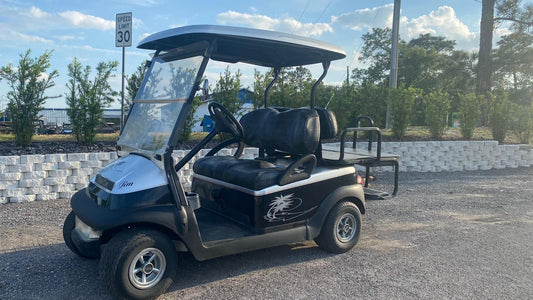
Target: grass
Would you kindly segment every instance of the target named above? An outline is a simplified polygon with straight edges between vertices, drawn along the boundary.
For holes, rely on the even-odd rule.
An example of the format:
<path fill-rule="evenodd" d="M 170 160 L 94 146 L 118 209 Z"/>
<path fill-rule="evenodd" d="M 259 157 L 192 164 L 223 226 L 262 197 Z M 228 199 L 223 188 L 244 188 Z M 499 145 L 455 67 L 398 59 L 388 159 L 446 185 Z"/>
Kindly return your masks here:
<path fill-rule="evenodd" d="M 74 135 L 68 134 L 63 134 L 41 135 L 33 135 L 33 142 L 63 142 L 68 141 L 75 142 L 76 140 Z M 104 134 L 97 134 L 94 142 L 115 142 L 118 138 L 118 133 L 108 133 Z M 13 134 L 0 134 L 0 142 L 10 142 L 14 141 L 15 137 Z"/>
<path fill-rule="evenodd" d="M 417 126 L 413 127 L 409 127 L 403 140 L 404 141 L 428 141 L 433 140 L 427 128 L 422 126 Z M 68 134 L 57 134 L 53 135 L 34 135 L 33 141 L 38 142 L 48 142 L 75 141 L 75 136 Z M 492 140 L 492 135 L 490 129 L 487 127 L 479 127 L 474 130 L 474 132 L 472 140 Z M 448 128 L 443 136 L 442 140 L 464 140 L 461 135 L 459 128 Z M 98 142 L 115 142 L 118 138 L 118 133 L 97 134 L 95 141 Z M 383 141 L 398 141 L 398 139 L 394 137 L 390 129 L 382 129 Z M 206 137 L 208 132 L 192 132 L 190 139 L 191 141 L 200 140 Z M 505 144 L 518 144 L 519 142 L 517 138 L 509 131 L 505 140 Z M 0 134 L 0 142 L 10 142 L 14 141 L 14 134 Z"/>

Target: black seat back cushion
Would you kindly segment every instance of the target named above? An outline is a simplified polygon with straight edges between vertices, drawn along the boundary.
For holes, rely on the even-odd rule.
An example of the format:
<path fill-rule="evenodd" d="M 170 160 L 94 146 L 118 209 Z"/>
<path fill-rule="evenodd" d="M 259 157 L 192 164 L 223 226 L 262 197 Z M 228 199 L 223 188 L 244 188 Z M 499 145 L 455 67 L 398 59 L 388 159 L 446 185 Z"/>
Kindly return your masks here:
<path fill-rule="evenodd" d="M 335 114 L 331 111 L 324 108 L 315 108 L 318 114 L 320 122 L 320 140 L 327 139 L 331 139 L 335 137 L 338 131 L 338 128 L 336 119 Z"/>
<path fill-rule="evenodd" d="M 338 131 L 338 127 L 335 114 L 331 111 L 325 108 L 316 107 L 314 108 L 317 112 L 319 117 L 320 127 L 320 140 L 329 139 L 333 139 L 336 135 Z M 279 112 L 283 112 L 291 109 L 290 108 L 284 107 L 278 107 L 274 106 L 273 108 Z M 309 108 L 308 106 L 304 108 Z"/>
<path fill-rule="evenodd" d="M 319 117 L 316 111 L 311 109 L 306 108 L 294 109 L 280 112 L 273 108 L 263 108 L 248 113 L 243 116 L 240 121 L 244 131 L 244 142 L 248 145 L 260 148 L 276 150 L 292 154 L 297 154 L 304 155 L 313 153 L 318 145 L 320 137 L 320 126 Z"/>

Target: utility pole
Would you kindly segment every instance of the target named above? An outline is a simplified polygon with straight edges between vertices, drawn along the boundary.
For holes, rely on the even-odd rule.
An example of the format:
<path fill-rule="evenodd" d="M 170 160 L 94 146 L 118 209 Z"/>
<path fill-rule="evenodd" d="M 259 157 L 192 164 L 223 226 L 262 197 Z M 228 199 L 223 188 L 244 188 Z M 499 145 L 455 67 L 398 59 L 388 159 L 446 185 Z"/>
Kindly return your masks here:
<path fill-rule="evenodd" d="M 346 79 L 348 86 L 349 84 L 349 66 L 347 66 L 346 71 Z"/>
<path fill-rule="evenodd" d="M 400 12 L 401 4 L 401 0 L 395 0 L 394 4 L 393 23 L 392 32 L 391 62 L 389 88 L 392 89 L 397 87 L 398 59 L 398 51 L 399 29 Z M 389 129 L 391 128 L 391 104 L 389 100 L 387 104 L 386 117 L 386 128 Z"/>

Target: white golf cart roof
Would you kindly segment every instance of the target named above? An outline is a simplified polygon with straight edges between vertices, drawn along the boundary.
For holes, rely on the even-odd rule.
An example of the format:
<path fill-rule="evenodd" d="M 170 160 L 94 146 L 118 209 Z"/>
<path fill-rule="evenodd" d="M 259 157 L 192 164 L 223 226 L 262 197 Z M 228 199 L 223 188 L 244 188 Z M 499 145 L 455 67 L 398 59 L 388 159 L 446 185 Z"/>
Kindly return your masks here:
<path fill-rule="evenodd" d="M 138 48 L 157 50 L 168 50 L 204 41 L 211 43 L 217 42 L 211 53 L 210 58 L 215 60 L 232 63 L 241 62 L 273 68 L 297 66 L 328 62 L 344 58 L 346 55 L 343 49 L 335 45 L 312 39 L 295 35 L 271 31 L 237 27 L 212 25 L 193 25 L 166 30 L 149 36 L 139 43 Z"/>

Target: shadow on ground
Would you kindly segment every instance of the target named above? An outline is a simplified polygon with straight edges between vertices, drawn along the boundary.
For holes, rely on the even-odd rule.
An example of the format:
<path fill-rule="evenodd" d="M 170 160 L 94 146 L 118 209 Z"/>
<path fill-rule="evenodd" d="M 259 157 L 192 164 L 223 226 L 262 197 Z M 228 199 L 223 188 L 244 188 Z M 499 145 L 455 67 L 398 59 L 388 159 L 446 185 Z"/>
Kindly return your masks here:
<path fill-rule="evenodd" d="M 101 284 L 98 274 L 98 260 L 90 260 L 81 258 L 70 252 L 64 243 L 13 251 L 0 254 L 0 268 L 6 276 L 0 277 L 0 293 L 4 299 L 111 299 L 108 293 Z M 228 278 L 245 274 L 259 270 L 325 258 L 332 255 L 319 249 L 313 242 L 281 246 L 199 262 L 189 253 L 178 253 L 179 267 L 178 272 L 173 284 L 167 291 L 172 292 Z"/>

